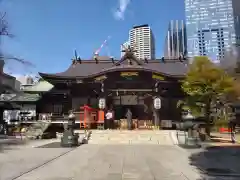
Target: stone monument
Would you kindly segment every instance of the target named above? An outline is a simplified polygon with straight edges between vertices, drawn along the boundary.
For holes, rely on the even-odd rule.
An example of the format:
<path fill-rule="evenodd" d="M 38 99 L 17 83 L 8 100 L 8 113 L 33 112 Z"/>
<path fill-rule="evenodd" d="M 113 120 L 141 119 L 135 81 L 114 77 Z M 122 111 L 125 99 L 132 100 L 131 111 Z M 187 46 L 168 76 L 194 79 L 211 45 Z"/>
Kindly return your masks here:
<path fill-rule="evenodd" d="M 63 137 L 61 139 L 61 146 L 64 147 L 71 147 L 78 146 L 78 140 L 79 136 L 76 134 L 74 134 L 75 117 L 74 113 L 72 112 L 74 111 L 70 111 L 68 119 L 68 122 L 64 129 Z"/>

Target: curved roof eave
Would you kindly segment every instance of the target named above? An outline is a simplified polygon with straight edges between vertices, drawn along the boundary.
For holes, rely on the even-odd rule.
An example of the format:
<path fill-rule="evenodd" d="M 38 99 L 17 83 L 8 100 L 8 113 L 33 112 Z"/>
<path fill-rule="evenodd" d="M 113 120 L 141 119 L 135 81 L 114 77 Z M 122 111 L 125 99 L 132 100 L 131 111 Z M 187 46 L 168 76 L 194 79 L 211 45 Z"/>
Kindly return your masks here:
<path fill-rule="evenodd" d="M 167 76 L 172 77 L 181 78 L 185 76 L 185 72 L 184 74 L 179 74 L 163 73 L 163 72 L 148 68 L 144 67 L 122 67 L 118 68 L 114 67 L 115 68 L 109 68 L 96 73 L 93 73 L 86 76 L 69 76 L 59 75 L 53 74 L 39 73 L 40 76 L 44 78 L 62 79 L 64 80 L 71 79 L 80 79 L 91 78 L 97 76 L 104 75 L 106 73 L 116 72 L 124 70 L 127 71 L 144 71 L 148 72 L 157 73 Z"/>
<path fill-rule="evenodd" d="M 38 72 L 38 73 L 43 79 L 46 78 L 61 79 L 74 79 L 77 77 L 73 76 L 68 76 L 60 75 L 52 74 L 42 73 Z M 82 78 L 84 78 L 83 76 Z"/>

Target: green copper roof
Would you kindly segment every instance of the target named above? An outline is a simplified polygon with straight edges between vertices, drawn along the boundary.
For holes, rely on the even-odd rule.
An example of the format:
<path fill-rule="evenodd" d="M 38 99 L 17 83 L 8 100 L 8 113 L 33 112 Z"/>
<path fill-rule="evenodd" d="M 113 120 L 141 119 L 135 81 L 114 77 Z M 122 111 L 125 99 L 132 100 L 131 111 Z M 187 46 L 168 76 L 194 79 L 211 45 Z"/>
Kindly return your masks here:
<path fill-rule="evenodd" d="M 54 87 L 53 85 L 46 81 L 39 81 L 38 83 L 32 86 L 26 87 L 22 90 L 25 92 L 46 92 L 50 90 Z"/>
<path fill-rule="evenodd" d="M 40 99 L 40 95 L 36 94 L 29 94 L 23 93 L 25 94 L 21 94 L 17 95 L 8 101 L 15 102 L 34 102 Z"/>

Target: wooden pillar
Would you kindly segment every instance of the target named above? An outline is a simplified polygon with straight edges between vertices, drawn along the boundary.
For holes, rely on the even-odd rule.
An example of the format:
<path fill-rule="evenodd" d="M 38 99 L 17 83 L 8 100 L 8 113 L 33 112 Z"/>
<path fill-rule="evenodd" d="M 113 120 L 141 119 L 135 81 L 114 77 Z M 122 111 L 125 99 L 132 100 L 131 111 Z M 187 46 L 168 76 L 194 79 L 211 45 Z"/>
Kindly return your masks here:
<path fill-rule="evenodd" d="M 160 126 L 160 121 L 159 114 L 159 110 L 155 109 L 154 107 L 153 110 L 153 114 L 154 126 Z"/>
<path fill-rule="evenodd" d="M 154 87 L 154 91 L 153 96 L 154 94 L 152 101 L 153 112 L 153 116 L 154 126 L 160 126 L 160 109 L 155 109 L 153 102 L 154 104 L 154 98 L 159 97 L 160 99 L 160 93 L 162 92 L 159 92 L 159 83 L 157 80 Z"/>
<path fill-rule="evenodd" d="M 0 135 L 5 135 L 5 127 L 6 129 L 5 124 L 6 126 L 4 119 L 3 120 L 3 115 L 4 109 L 2 108 L 0 108 Z"/>
<path fill-rule="evenodd" d="M 86 127 L 87 119 L 88 113 L 87 115 L 88 111 L 85 105 L 84 106 L 84 130 Z"/>
<path fill-rule="evenodd" d="M 99 99 L 102 98 L 106 99 L 105 100 L 105 108 L 100 110 L 101 118 L 100 116 L 101 120 L 102 122 L 103 120 L 103 126 L 106 127 L 105 122 L 105 113 L 107 104 L 106 100 L 107 102 L 106 96 L 106 92 L 104 84 L 104 81 L 101 82 L 101 87 L 99 97 Z"/>
<path fill-rule="evenodd" d="M 105 113 L 104 110 L 99 110 L 98 113 L 98 123 L 103 123 L 104 124 L 105 117 Z"/>

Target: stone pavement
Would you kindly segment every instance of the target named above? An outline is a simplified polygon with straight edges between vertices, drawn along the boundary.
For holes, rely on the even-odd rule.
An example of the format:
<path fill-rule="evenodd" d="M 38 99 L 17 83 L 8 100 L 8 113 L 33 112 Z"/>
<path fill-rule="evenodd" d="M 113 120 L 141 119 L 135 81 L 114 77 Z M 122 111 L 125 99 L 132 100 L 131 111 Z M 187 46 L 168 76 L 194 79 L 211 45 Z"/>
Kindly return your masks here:
<path fill-rule="evenodd" d="M 155 139 L 153 144 L 148 143 L 144 140 L 137 139 L 137 143 L 117 143 L 119 140 L 114 141 L 114 143 L 96 144 L 97 140 L 94 144 L 85 144 L 79 147 L 71 149 L 69 148 L 34 148 L 38 145 L 51 142 L 36 141 L 33 146 L 30 145 L 17 148 L 12 147 L 1 152 L 0 153 L 0 180 L 176 180 L 208 180 L 212 179 L 217 180 L 228 179 L 214 176 L 210 177 L 203 177 L 198 170 L 199 166 L 193 163 L 197 158 L 204 156 L 205 155 L 197 155 L 202 152 L 199 150 L 192 152 L 184 150 L 173 144 L 172 138 L 170 136 L 169 131 L 153 132 L 149 131 L 149 137 L 157 136 L 161 143 L 157 144 Z M 134 132 L 122 132 L 125 138 L 139 137 Z M 147 136 L 147 132 L 142 131 L 139 135 Z M 104 133 L 97 130 L 93 135 L 92 138 L 98 133 Z M 210 166 L 219 162 L 211 161 Z M 114 132 L 107 132 L 107 134 L 112 133 L 117 133 L 116 131 Z M 193 158 L 193 154 L 197 154 Z M 202 161 L 199 159 L 198 163 Z"/>
<path fill-rule="evenodd" d="M 81 146 L 74 150 L 54 160 L 48 161 L 60 155 L 69 151 L 65 149 L 29 149 L 26 151 L 12 152 L 8 155 L 2 154 L 3 158 L 0 158 L 1 165 L 0 174 L 0 180 L 8 180 L 12 179 L 19 180 L 80 180 L 141 180 L 184 180 L 188 179 L 195 180 L 199 179 L 200 175 L 188 163 L 188 157 L 186 153 L 175 146 L 143 145 L 91 145 L 90 144 Z M 37 168 L 35 166 L 43 164 L 41 167 Z M 26 174 L 22 174 L 25 170 Z"/>
<path fill-rule="evenodd" d="M 68 149 L 46 149 L 31 148 L 13 149 L 9 148 L 9 149 L 2 152 L 0 152 L 0 179 L 3 180 L 10 180 L 15 179 L 20 175 L 37 167 L 63 154 L 64 154 L 70 150 Z"/>

